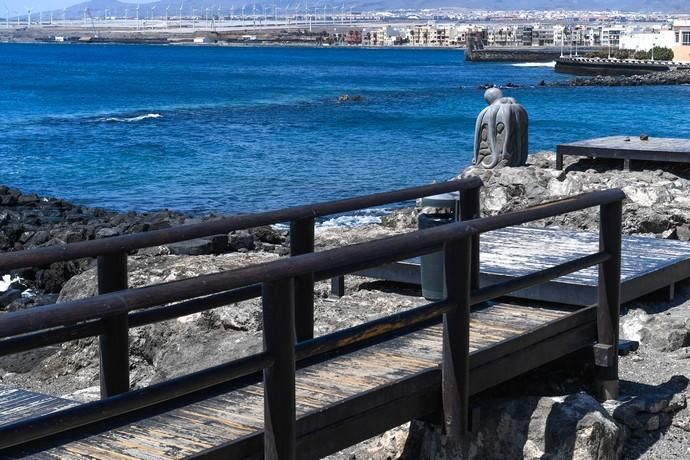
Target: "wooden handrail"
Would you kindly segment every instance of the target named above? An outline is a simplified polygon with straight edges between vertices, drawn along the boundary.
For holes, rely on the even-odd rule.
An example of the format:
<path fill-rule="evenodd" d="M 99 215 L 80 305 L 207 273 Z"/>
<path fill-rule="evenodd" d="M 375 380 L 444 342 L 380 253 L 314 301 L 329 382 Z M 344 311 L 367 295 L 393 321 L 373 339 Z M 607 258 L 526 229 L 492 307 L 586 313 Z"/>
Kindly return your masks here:
<path fill-rule="evenodd" d="M 587 208 L 614 203 L 625 198 L 621 190 L 607 190 L 587 193 L 522 210 L 465 222 L 459 222 L 369 242 L 259 264 L 230 271 L 204 275 L 198 277 L 96 296 L 91 298 L 44 306 L 7 313 L 0 318 L 0 338 L 107 317 L 131 311 L 208 295 L 250 285 L 313 273 L 317 281 L 440 250 L 444 242 Z"/>
<path fill-rule="evenodd" d="M 340 200 L 300 206 L 252 214 L 230 216 L 225 218 L 200 223 L 94 240 L 5 253 L 0 254 L 0 272 L 30 267 L 45 266 L 55 262 L 92 257 L 124 252 L 226 233 L 233 231 L 280 223 L 320 217 L 405 201 L 438 194 L 481 188 L 482 182 L 477 176 L 465 179 L 461 179 Z"/>
<path fill-rule="evenodd" d="M 0 448 L 17 445 L 102 420 L 103 412 L 121 415 L 223 383 L 263 368 L 267 414 L 264 435 L 265 457 L 273 459 L 295 458 L 294 389 L 296 362 L 356 344 L 360 344 L 444 316 L 443 382 L 444 409 L 454 415 L 447 430 L 451 436 L 462 436 L 469 426 L 467 416 L 469 332 L 469 308 L 473 300 L 490 298 L 547 281 L 592 265 L 600 265 L 598 376 L 611 395 L 617 383 L 617 358 L 610 354 L 618 339 L 617 316 L 620 290 L 620 231 L 622 190 L 610 190 L 588 193 L 510 213 L 446 225 L 318 253 L 310 253 L 230 271 L 152 286 L 108 293 L 92 298 L 8 313 L 0 317 L 0 337 L 9 337 L 0 343 L 31 337 L 40 341 L 43 334 L 58 336 L 59 328 L 83 328 L 88 332 L 105 327 L 102 323 L 114 318 L 141 318 L 151 320 L 174 317 L 203 306 L 204 296 L 209 296 L 208 309 L 218 306 L 217 300 L 255 295 L 257 284 L 262 285 L 265 352 L 133 392 L 124 393 L 93 403 L 0 427 Z M 445 251 L 447 299 L 300 343 L 295 346 L 294 279 L 308 274 L 317 281 L 402 259 L 441 250 Z M 473 289 L 476 237 L 481 233 L 583 209 L 595 206 L 601 209 L 600 252 L 483 289 Z M 183 303 L 167 307 L 155 307 L 178 300 Z M 171 316 L 165 308 L 176 309 Z"/>

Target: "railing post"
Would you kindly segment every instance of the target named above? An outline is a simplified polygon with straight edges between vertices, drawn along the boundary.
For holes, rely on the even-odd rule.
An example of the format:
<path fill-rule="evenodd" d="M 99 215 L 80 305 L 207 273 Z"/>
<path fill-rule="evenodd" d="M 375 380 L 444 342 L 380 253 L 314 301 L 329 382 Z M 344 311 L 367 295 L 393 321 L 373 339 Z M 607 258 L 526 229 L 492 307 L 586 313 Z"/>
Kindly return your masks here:
<path fill-rule="evenodd" d="M 607 261 L 599 265 L 597 326 L 598 334 L 598 342 L 594 347 L 596 390 L 598 397 L 603 400 L 618 398 L 619 387 L 618 374 L 618 353 L 620 296 L 621 256 L 621 232 L 622 202 L 618 201 L 613 203 L 601 206 L 600 213 L 600 251 L 609 253 L 612 257 Z"/>
<path fill-rule="evenodd" d="M 104 333 L 99 337 L 100 353 L 100 378 L 101 398 L 105 398 L 129 391 L 129 360 L 128 337 L 128 314 L 119 314 L 114 316 L 103 319 Z M 98 281 L 98 293 L 102 294 L 127 289 L 128 285 L 127 262 L 127 253 L 123 252 L 101 256 L 97 258 Z"/>
<path fill-rule="evenodd" d="M 447 299 L 456 306 L 444 315 L 443 353 L 442 364 L 442 392 L 445 432 L 452 441 L 460 441 L 469 430 L 469 330 L 470 308 L 472 243 L 470 237 L 465 237 L 459 240 L 447 242 L 444 247 L 444 257 L 447 292 Z"/>
<path fill-rule="evenodd" d="M 299 342 L 312 339 L 314 335 L 314 278 L 313 274 L 307 274 L 295 278 L 294 283 L 294 291 L 296 340 Z M 295 256 L 310 253 L 314 251 L 314 218 L 307 218 L 291 222 L 290 227 L 290 256 Z"/>
<path fill-rule="evenodd" d="M 459 215 L 461 221 L 476 219 L 480 217 L 480 187 L 468 189 L 460 192 L 460 210 Z M 471 289 L 475 289 L 479 288 L 480 260 L 480 235 L 478 234 L 471 237 L 472 241 L 471 270 Z"/>
<path fill-rule="evenodd" d="M 293 278 L 264 283 L 262 293 L 264 350 L 270 354 L 274 361 L 273 365 L 264 370 L 264 458 L 268 460 L 291 460 L 296 458 L 295 364 L 294 290 Z"/>

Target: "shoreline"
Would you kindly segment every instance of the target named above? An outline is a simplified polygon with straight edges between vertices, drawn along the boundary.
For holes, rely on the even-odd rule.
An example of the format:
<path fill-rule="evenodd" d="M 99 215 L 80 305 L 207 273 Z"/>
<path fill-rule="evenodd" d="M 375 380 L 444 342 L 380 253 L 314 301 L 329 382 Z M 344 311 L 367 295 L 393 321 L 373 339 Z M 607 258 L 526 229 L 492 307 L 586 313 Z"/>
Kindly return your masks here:
<path fill-rule="evenodd" d="M 675 217 L 690 207 L 683 199 L 690 188 L 690 170 L 673 166 L 663 171 L 650 168 L 627 172 L 616 170 L 614 163 L 571 159 L 565 171 L 553 171 L 553 154 L 532 154 L 528 166 L 483 172 L 482 214 L 493 215 L 538 204 L 542 201 L 595 188 L 626 187 L 636 191 L 625 203 L 624 214 L 626 234 L 652 233 L 668 238 L 671 225 L 679 238 L 682 227 Z M 261 348 L 261 307 L 258 301 L 250 300 L 169 322 L 132 329 L 130 350 L 132 385 L 137 388 L 222 362 L 228 356 Z M 670 350 L 664 337 L 681 330 L 672 322 L 686 317 L 690 309 L 690 285 L 686 282 L 679 286 L 676 303 L 645 300 L 636 301 L 622 309 L 621 330 L 626 339 L 637 333 L 641 348 L 620 359 L 624 394 L 645 401 L 659 401 L 659 392 L 674 384 L 671 392 L 664 392 L 660 401 L 685 401 L 687 380 L 680 382 L 673 375 L 688 375 L 689 362 L 683 353 L 686 344 Z M 82 401 L 98 399 L 98 358 L 96 340 L 85 339 L 25 355 L 12 355 L 0 363 L 0 380 L 4 385 L 17 386 Z M 284 234 L 270 231 L 262 234 L 242 232 L 226 236 L 237 245 L 231 253 L 177 254 L 170 252 L 170 245 L 129 254 L 130 281 L 133 288 L 274 260 L 288 251 Z M 349 326 L 373 315 L 387 315 L 419 306 L 423 302 L 418 287 L 392 285 L 350 275 L 343 298 L 331 297 L 329 281 L 316 283 L 315 308 L 318 335 Z M 610 412 L 620 425 L 617 439 L 624 443 L 625 459 L 680 458 L 690 447 L 688 412 L 677 407 L 658 423 L 642 426 L 656 412 L 642 410 L 622 419 L 611 408 Z M 56 198 L 45 198 L 0 186 L 0 215 L 6 232 L 11 208 L 25 208 L 24 224 L 41 212 L 46 213 L 45 225 L 52 230 L 59 226 L 56 211 L 73 234 L 94 220 L 112 226 L 117 220 L 128 225 L 147 216 L 150 227 L 176 216 L 112 213 L 94 208 L 80 207 Z M 496 393 L 519 405 L 535 394 L 545 397 L 577 394 L 585 388 L 575 375 L 564 382 L 559 373 L 552 382 L 547 367 L 524 378 L 508 381 L 503 388 L 510 388 L 513 393 Z M 384 224 L 350 229 L 332 229 L 317 233 L 317 249 L 342 246 L 415 228 L 413 216 L 403 211 Z M 96 273 L 92 265 L 84 265 L 60 287 L 60 298 L 54 293 L 41 299 L 45 302 L 77 300 L 96 294 Z M 599 218 L 583 212 L 572 219 L 539 222 L 535 225 L 595 230 Z M 385 434 L 368 442 L 374 454 L 386 449 Z M 3 312 L 37 305 L 16 297 Z M 21 229 L 21 236 L 30 242 L 40 231 Z M 404 445 L 409 429 L 400 427 L 393 430 Z M 348 448 L 336 458 L 350 458 L 350 453 L 363 449 L 361 445 Z M 682 223 L 685 239 L 690 238 L 690 222 Z M 390 458 L 396 458 L 402 447 L 398 446 Z M 469 168 L 463 174 L 482 174 Z"/>

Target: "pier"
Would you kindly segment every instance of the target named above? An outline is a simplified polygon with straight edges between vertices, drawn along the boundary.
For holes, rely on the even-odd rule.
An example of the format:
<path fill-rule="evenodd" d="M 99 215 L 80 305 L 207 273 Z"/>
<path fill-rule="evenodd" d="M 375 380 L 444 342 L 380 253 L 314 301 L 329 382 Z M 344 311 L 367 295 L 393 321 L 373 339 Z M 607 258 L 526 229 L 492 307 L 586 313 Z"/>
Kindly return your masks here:
<path fill-rule="evenodd" d="M 0 255 L 0 271 L 86 257 L 98 257 L 99 296 L 4 314 L 0 320 L 0 352 L 5 355 L 85 337 L 100 336 L 101 400 L 76 406 L 66 400 L 17 389 L 0 388 L 0 452 L 4 458 L 70 456 L 76 458 L 242 458 L 255 455 L 271 459 L 319 458 L 415 418 L 437 420 L 452 439 L 459 440 L 482 419 L 473 406 L 473 396 L 537 367 L 578 350 L 591 349 L 598 395 L 604 399 L 618 396 L 617 352 L 621 262 L 621 205 L 624 195 L 620 190 L 593 192 L 499 216 L 479 217 L 479 180 L 474 178 L 320 204 L 240 216 L 174 228 Z M 175 318 L 256 297 L 262 298 L 264 350 L 217 366 L 134 390 L 129 389 L 127 336 L 130 328 Z M 314 338 L 313 309 L 313 283 L 438 251 L 445 252 L 445 299 Z M 290 222 L 291 257 L 229 271 L 135 289 L 127 289 L 127 253 L 137 249 L 277 222 Z M 588 254 L 574 254 L 569 260 L 488 286 L 478 285 L 481 268 L 480 241 L 486 233 L 591 207 L 601 215 L 599 242 Z M 316 253 L 313 252 L 314 218 L 451 191 L 459 191 L 463 221 L 425 230 Z M 570 306 L 553 303 L 504 301 L 504 296 L 592 266 L 598 266 L 596 304 L 589 306 Z"/>

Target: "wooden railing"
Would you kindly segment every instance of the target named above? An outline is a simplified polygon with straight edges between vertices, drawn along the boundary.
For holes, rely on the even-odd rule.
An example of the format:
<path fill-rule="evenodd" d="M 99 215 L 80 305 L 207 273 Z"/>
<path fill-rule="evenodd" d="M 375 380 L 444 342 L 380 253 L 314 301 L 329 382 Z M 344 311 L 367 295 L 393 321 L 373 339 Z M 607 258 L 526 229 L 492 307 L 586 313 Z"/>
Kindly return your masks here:
<path fill-rule="evenodd" d="M 103 294 L 128 289 L 127 254 L 134 250 L 262 226 L 288 222 L 290 226 L 290 255 L 294 256 L 314 252 L 314 227 L 316 218 L 400 202 L 448 192 L 459 192 L 463 218 L 478 218 L 480 179 L 475 177 L 352 198 L 245 215 L 238 215 L 206 222 L 147 232 L 44 248 L 0 254 L 0 274 L 21 268 L 44 266 L 57 262 L 82 258 L 97 257 L 98 293 Z M 129 390 L 128 329 L 190 314 L 244 300 L 261 296 L 261 286 L 257 284 L 203 298 L 125 315 L 113 315 L 83 324 L 67 326 L 59 329 L 9 340 L 0 345 L 0 356 L 86 337 L 100 335 L 100 357 L 101 397 L 109 397 Z M 313 338 L 314 282 L 312 275 L 307 273 L 295 278 L 293 292 L 295 308 L 296 337 L 299 342 Z"/>
<path fill-rule="evenodd" d="M 426 327 L 430 321 L 443 317 L 444 327 L 443 372 L 443 407 L 449 436 L 461 437 L 468 427 L 469 369 L 469 315 L 472 302 L 492 299 L 512 291 L 544 282 L 593 265 L 599 265 L 598 342 L 594 348 L 598 381 L 603 394 L 610 396 L 617 392 L 617 353 L 620 280 L 621 203 L 624 195 L 619 189 L 585 194 L 512 213 L 455 223 L 361 244 L 288 258 L 229 271 L 146 287 L 102 294 L 96 297 L 5 314 L 0 321 L 0 349 L 27 349 L 26 336 L 38 344 L 103 330 L 103 322 L 125 318 L 120 327 L 177 317 L 250 296 L 258 285 L 262 295 L 264 352 L 143 388 L 39 417 L 0 427 L 0 448 L 23 444 L 124 414 L 158 405 L 163 402 L 263 371 L 265 407 L 264 454 L 268 459 L 292 459 L 296 457 L 295 371 L 309 361 L 326 353 Z M 444 250 L 447 299 L 295 344 L 296 316 L 295 280 L 308 276 L 310 280 L 319 281 L 440 250 Z M 521 278 L 479 289 L 473 289 L 476 238 L 481 233 L 595 206 L 600 207 L 600 247 L 598 252 Z"/>

